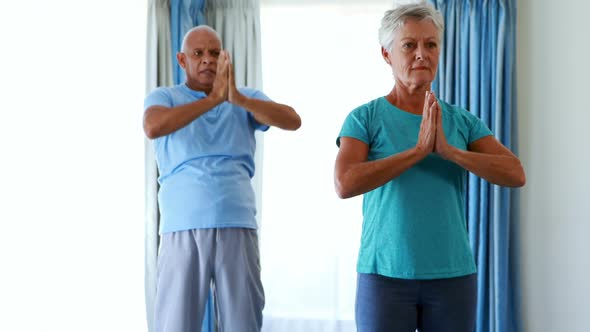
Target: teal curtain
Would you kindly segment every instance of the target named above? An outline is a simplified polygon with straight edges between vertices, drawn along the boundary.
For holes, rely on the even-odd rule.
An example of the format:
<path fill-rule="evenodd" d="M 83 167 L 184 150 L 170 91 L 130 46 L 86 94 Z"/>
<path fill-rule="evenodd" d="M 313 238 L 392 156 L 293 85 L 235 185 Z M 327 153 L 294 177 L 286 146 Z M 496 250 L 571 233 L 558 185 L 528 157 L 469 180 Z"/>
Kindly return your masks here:
<path fill-rule="evenodd" d="M 437 76 L 433 84 L 433 89 L 442 100 L 464 107 L 482 119 L 492 131 L 497 139 L 510 149 L 516 152 L 516 100 L 515 49 L 516 3 L 512 0 L 429 0 L 444 15 L 445 31 Z M 518 274 L 516 267 L 517 227 L 513 205 L 517 193 L 512 189 L 495 186 L 471 174 L 467 186 L 466 208 L 470 241 L 478 268 L 478 279 L 477 332 L 503 332 L 520 331 L 517 294 Z"/>
<path fill-rule="evenodd" d="M 205 0 L 170 0 L 170 21 L 171 43 L 173 58 L 173 63 L 174 83 L 179 84 L 185 81 L 186 77 L 184 72 L 177 62 L 175 55 L 181 48 L 183 38 L 187 31 L 196 26 L 206 24 L 204 12 Z"/>

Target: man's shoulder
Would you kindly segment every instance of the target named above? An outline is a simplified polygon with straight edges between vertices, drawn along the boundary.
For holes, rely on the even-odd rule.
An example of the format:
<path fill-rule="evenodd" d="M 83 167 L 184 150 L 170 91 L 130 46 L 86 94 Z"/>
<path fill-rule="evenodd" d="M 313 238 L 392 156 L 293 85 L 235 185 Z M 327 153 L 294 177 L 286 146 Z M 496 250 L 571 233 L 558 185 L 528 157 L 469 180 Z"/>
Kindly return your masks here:
<path fill-rule="evenodd" d="M 178 85 L 174 85 L 176 86 L 160 86 L 156 87 L 150 91 L 146 97 L 154 96 L 158 95 L 162 96 L 166 96 L 170 97 L 171 96 L 180 90 L 180 86 Z"/>

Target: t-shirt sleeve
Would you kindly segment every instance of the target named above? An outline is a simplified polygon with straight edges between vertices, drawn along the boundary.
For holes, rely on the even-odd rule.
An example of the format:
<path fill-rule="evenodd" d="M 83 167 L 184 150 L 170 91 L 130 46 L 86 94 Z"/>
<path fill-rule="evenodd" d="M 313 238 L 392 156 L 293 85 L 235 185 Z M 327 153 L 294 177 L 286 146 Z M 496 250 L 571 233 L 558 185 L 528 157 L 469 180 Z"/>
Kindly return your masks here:
<path fill-rule="evenodd" d="M 253 89 L 243 88 L 239 91 L 248 97 L 265 101 L 272 101 L 270 98 L 261 91 Z M 265 124 L 262 124 L 257 121 L 256 120 L 251 112 L 248 112 L 248 117 L 250 122 L 253 126 L 255 130 L 266 131 L 271 127 Z"/>
<path fill-rule="evenodd" d="M 362 106 L 349 113 L 344 122 L 336 141 L 336 145 L 340 148 L 340 137 L 349 137 L 357 139 L 369 145 L 370 141 L 368 126 L 368 111 L 366 106 Z"/>
<path fill-rule="evenodd" d="M 471 125 L 471 130 L 470 128 L 469 133 L 468 144 L 469 144 L 483 137 L 493 135 L 491 131 L 480 118 L 469 112 L 467 112 L 468 114 Z"/>
<path fill-rule="evenodd" d="M 162 106 L 169 107 L 173 107 L 171 96 L 167 93 L 165 88 L 159 87 L 161 88 L 157 88 L 147 95 L 144 101 L 144 110 L 148 109 L 149 107 L 157 105 Z"/>

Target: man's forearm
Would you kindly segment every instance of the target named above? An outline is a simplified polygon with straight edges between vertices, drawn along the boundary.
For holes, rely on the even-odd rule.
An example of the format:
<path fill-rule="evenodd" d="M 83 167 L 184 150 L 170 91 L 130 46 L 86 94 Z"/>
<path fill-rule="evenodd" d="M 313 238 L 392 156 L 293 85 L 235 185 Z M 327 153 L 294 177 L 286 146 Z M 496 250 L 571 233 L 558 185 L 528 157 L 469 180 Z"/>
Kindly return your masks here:
<path fill-rule="evenodd" d="M 170 108 L 155 106 L 148 109 L 144 115 L 144 129 L 146 136 L 152 139 L 167 135 L 176 131 L 184 127 L 200 116 L 218 105 L 221 101 L 209 96 L 191 103 Z"/>
<path fill-rule="evenodd" d="M 244 96 L 236 102 L 237 105 L 242 107 L 252 113 L 256 120 L 260 123 L 276 127 L 287 130 L 297 130 L 301 125 L 301 120 L 299 116 L 292 107 L 282 104 L 270 101 L 261 100 Z"/>

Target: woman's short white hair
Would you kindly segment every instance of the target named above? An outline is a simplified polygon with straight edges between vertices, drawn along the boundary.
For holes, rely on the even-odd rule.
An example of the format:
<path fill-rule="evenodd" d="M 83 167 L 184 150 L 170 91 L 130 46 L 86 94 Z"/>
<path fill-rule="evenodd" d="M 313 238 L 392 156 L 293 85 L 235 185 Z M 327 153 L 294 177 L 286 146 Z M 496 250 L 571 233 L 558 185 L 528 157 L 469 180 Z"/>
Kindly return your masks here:
<path fill-rule="evenodd" d="M 439 39 L 441 38 L 444 30 L 444 23 L 442 14 L 431 5 L 425 2 L 420 2 L 418 3 L 406 4 L 398 6 L 394 9 L 386 11 L 381 21 L 381 25 L 379 31 L 379 41 L 382 47 L 389 51 L 391 51 L 395 35 L 401 26 L 405 23 L 407 19 L 415 19 L 419 21 L 426 19 L 430 19 L 433 23 L 439 32 Z"/>

